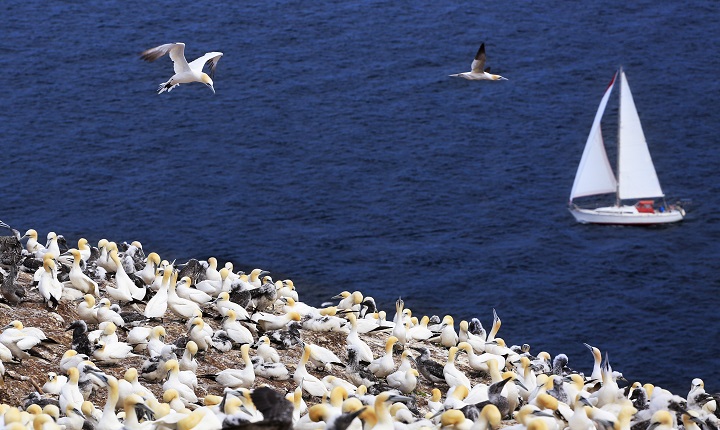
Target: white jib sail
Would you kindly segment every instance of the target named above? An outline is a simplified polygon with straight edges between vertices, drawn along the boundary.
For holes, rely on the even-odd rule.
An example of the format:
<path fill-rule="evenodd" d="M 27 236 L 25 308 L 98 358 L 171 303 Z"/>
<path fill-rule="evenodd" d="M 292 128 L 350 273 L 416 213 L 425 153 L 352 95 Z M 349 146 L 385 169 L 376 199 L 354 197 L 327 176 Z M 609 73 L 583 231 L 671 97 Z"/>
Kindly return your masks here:
<path fill-rule="evenodd" d="M 571 191 L 570 200 L 579 197 L 610 193 L 614 193 L 617 187 L 617 183 L 607 156 L 602 136 L 601 125 L 601 120 L 611 93 L 615 83 L 615 76 L 607 89 L 601 101 L 588 137 L 576 175 L 574 183 Z"/>
<path fill-rule="evenodd" d="M 619 199 L 634 199 L 660 197 L 664 195 L 661 188 L 647 145 L 640 121 L 628 83 L 624 72 L 621 71 L 618 149 L 619 153 L 618 160 L 618 180 L 619 184 L 618 195 Z"/>

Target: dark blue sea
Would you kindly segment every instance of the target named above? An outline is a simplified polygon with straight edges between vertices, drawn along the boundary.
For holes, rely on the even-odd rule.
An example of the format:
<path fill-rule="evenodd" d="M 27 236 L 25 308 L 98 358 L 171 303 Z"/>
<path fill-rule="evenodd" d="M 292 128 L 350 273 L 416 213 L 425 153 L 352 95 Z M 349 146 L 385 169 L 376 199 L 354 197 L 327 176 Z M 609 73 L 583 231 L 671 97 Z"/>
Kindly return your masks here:
<path fill-rule="evenodd" d="M 360 290 L 393 315 L 395 298 L 402 296 L 415 315 L 452 313 L 457 321 L 475 316 L 489 328 L 494 307 L 503 321 L 499 335 L 510 344 L 530 343 L 533 352 L 567 353 L 574 369 L 590 372 L 593 358 L 582 342 L 599 347 L 628 380 L 654 383 L 685 395 L 693 377 L 703 377 L 708 391 L 720 391 L 720 217 L 718 156 L 720 144 L 720 4 L 716 1 L 488 2 L 466 1 L 198 1 L 50 1 L 0 2 L 0 66 L 3 71 L 0 122 L 2 149 L 0 219 L 20 230 L 56 231 L 74 245 L 78 238 L 138 241 L 167 260 L 216 257 L 246 271 L 257 266 L 271 271 L 275 279 L 293 278 L 304 301 L 315 305 L 344 290 Z M 660 180 L 669 202 L 685 201 L 689 215 L 680 225 L 650 228 L 579 225 L 567 210 L 567 200 L 584 144 L 603 91 L 620 65 L 626 71 Z M 203 85 L 190 83 L 158 96 L 154 90 L 173 74 L 169 57 L 150 64 L 139 60 L 139 52 L 164 43 L 184 41 L 189 61 L 209 51 L 224 51 L 215 78 L 216 95 Z M 485 43 L 490 68 L 509 79 L 501 82 L 472 82 L 447 76 L 468 69 L 481 41 Z M 605 136 L 611 146 L 616 133 L 610 127 Z"/>

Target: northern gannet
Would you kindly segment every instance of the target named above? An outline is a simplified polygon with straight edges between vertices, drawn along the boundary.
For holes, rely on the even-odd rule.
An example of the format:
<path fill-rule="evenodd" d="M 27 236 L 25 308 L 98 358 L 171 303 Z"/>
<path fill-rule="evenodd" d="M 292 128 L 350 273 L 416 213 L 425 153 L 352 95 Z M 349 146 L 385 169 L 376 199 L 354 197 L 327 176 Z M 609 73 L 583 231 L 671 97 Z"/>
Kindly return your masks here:
<path fill-rule="evenodd" d="M 71 285 L 78 290 L 84 293 L 99 296 L 99 291 L 97 283 L 84 273 L 80 265 L 82 259 L 80 251 L 74 248 L 69 250 L 69 251 L 73 258 L 72 267 L 69 273 L 69 277 Z"/>
<path fill-rule="evenodd" d="M 222 371 L 216 374 L 211 374 L 201 375 L 200 377 L 214 380 L 218 383 L 226 387 L 235 389 L 240 388 L 250 388 L 255 380 L 255 376 L 253 364 L 249 356 L 249 344 L 241 345 L 241 353 L 245 366 L 243 369 L 229 368 Z"/>
<path fill-rule="evenodd" d="M 170 278 L 172 274 L 170 270 L 165 270 L 162 276 L 162 280 L 155 294 L 147 301 L 144 311 L 144 316 L 147 318 L 162 318 L 167 310 L 169 300 Z"/>
<path fill-rule="evenodd" d="M 398 342 L 398 338 L 394 336 L 387 337 L 385 348 L 385 354 L 372 361 L 368 366 L 368 370 L 372 372 L 377 377 L 384 378 L 391 374 L 394 370 L 393 349 L 394 345 Z"/>
<path fill-rule="evenodd" d="M 38 289 L 48 307 L 52 309 L 56 309 L 63 294 L 63 285 L 57 278 L 55 261 L 51 258 L 44 259 L 43 266 L 44 272 L 42 275 L 38 284 Z"/>
<path fill-rule="evenodd" d="M 312 396 L 319 397 L 329 394 L 327 389 L 321 380 L 307 372 L 306 365 L 308 363 L 311 353 L 311 348 L 309 344 L 304 346 L 303 354 L 293 374 L 293 378 L 295 383 L 302 387 L 303 390 Z"/>
<path fill-rule="evenodd" d="M 482 43 L 474 58 L 473 62 L 471 64 L 471 71 L 448 75 L 452 77 L 459 77 L 470 80 L 506 80 L 508 79 L 498 75 L 489 73 L 491 68 L 485 68 L 486 56 L 484 43 Z"/>
<path fill-rule="evenodd" d="M 458 348 L 452 345 L 449 350 L 447 361 L 443 369 L 443 373 L 446 383 L 451 387 L 458 385 L 464 385 L 468 390 L 472 387 L 469 378 L 465 374 L 465 373 L 456 368 L 454 363 Z"/>
<path fill-rule="evenodd" d="M 47 394 L 59 394 L 62 386 L 67 383 L 68 379 L 65 375 L 59 375 L 54 372 L 48 372 L 48 379 L 42 387 L 43 392 Z"/>
<path fill-rule="evenodd" d="M 270 341 L 267 336 L 263 335 L 258 339 L 257 346 L 257 355 L 262 358 L 264 362 L 276 363 L 280 363 L 280 357 L 277 351 L 270 345 Z"/>
<path fill-rule="evenodd" d="M 233 343 L 242 345 L 242 344 L 254 343 L 254 338 L 250 330 L 237 320 L 235 310 L 229 309 L 222 321 L 222 328 Z"/>
<path fill-rule="evenodd" d="M 357 317 L 352 313 L 348 313 L 348 319 L 351 324 L 351 329 L 347 336 L 347 346 L 354 346 L 357 348 L 358 356 L 358 361 L 363 361 L 369 363 L 373 361 L 373 354 L 371 348 L 364 341 L 359 338 L 357 331 Z"/>
<path fill-rule="evenodd" d="M 156 60 L 166 54 L 168 54 L 173 62 L 175 74 L 167 81 L 161 84 L 158 89 L 158 95 L 166 91 L 170 91 L 177 86 L 184 83 L 199 82 L 205 84 L 215 93 L 212 77 L 213 76 L 219 60 L 223 54 L 222 52 L 209 52 L 189 63 L 186 61 L 184 52 L 185 46 L 183 42 L 164 44 L 147 50 L 141 53 L 141 59 L 151 62 Z M 210 75 L 206 74 L 202 70 L 207 63 L 209 65 Z"/>

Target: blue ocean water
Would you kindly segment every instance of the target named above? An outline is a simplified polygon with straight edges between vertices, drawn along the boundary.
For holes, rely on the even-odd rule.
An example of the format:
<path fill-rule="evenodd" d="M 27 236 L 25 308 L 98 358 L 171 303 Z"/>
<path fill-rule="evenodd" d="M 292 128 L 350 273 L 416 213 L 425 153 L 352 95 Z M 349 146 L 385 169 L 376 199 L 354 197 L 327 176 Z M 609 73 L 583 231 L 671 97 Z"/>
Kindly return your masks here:
<path fill-rule="evenodd" d="M 499 335 L 511 344 L 530 343 L 533 352 L 567 353 L 572 367 L 589 372 L 593 360 L 583 341 L 600 348 L 629 381 L 651 382 L 684 394 L 694 376 L 703 378 L 709 391 L 717 391 L 720 348 L 717 316 L 719 305 L 718 154 L 720 4 L 714 1 L 557 3 L 545 0 L 529 2 L 299 2 L 130 2 L 5 2 L 0 4 L 3 26 L 0 42 L 0 65 L 5 71 L 0 119 L 3 148 L 1 219 L 21 230 L 55 231 L 69 239 L 141 240 L 145 248 L 171 260 L 215 256 L 243 270 L 261 266 L 279 279 L 292 277 L 305 301 L 316 304 L 345 289 L 373 296 L 390 314 L 399 295 L 416 315 L 449 313 L 459 319 L 477 317 L 489 327 L 494 307 L 504 322 Z M 627 73 L 658 173 L 669 201 L 691 200 L 684 223 L 660 228 L 579 226 L 565 208 L 587 134 L 604 89 L 620 65 Z M 137 57 L 142 50 L 175 40 L 185 42 L 189 60 L 216 49 L 224 53 L 215 78 L 216 95 L 200 84 L 182 85 L 168 94 L 155 95 L 156 86 L 170 77 L 172 68 L 168 57 L 148 65 Z M 480 42 L 485 42 L 490 68 L 510 80 L 502 82 L 470 82 L 446 76 L 467 70 Z"/>

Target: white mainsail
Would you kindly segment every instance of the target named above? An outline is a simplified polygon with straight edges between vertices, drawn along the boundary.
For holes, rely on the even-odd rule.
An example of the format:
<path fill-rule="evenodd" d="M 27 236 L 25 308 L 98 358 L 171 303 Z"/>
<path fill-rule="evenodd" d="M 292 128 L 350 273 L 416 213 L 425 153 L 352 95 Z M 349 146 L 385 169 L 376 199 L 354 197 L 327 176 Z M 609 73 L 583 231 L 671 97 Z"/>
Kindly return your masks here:
<path fill-rule="evenodd" d="M 574 198 L 616 192 L 617 186 L 616 180 L 609 162 L 602 137 L 601 122 L 608 100 L 615 83 L 615 76 L 607 89 L 602 99 L 589 134 L 575 178 L 570 197 L 571 202 Z"/>
<path fill-rule="evenodd" d="M 621 70 L 620 95 L 619 130 L 618 141 L 618 199 L 634 199 L 658 197 L 664 196 L 653 164 L 632 95 L 624 72 Z"/>

